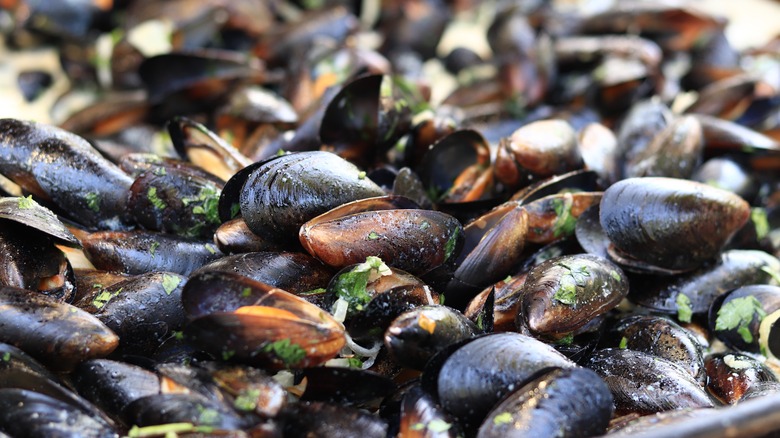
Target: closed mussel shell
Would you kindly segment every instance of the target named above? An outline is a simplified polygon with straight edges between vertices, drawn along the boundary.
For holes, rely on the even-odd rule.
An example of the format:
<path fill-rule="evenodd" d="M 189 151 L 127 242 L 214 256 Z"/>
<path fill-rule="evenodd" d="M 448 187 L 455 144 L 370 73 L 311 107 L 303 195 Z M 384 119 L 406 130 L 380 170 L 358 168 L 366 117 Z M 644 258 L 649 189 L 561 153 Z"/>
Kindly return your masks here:
<path fill-rule="evenodd" d="M 392 322 L 385 332 L 384 341 L 386 347 L 394 361 L 403 366 L 415 369 L 422 370 L 429 359 L 436 353 L 449 345 L 476 335 L 479 331 L 476 325 L 456 310 L 443 306 L 421 306 L 400 315 Z"/>
<path fill-rule="evenodd" d="M 347 438 L 384 438 L 387 433 L 388 424 L 378 417 L 356 408 L 320 402 L 300 402 L 290 406 L 282 412 L 279 418 L 283 425 L 283 436 L 287 437 L 336 436 Z"/>
<path fill-rule="evenodd" d="M 97 318 L 71 305 L 59 302 L 49 297 L 22 289 L 7 286 L 0 288 L 0 341 L 16 346 L 53 369 L 65 371 L 72 369 L 78 363 L 88 359 L 107 356 L 116 348 L 119 342 L 119 337 Z"/>
<path fill-rule="evenodd" d="M 476 429 L 492 406 L 500 400 L 503 396 L 519 387 L 535 373 L 546 367 L 555 366 L 563 368 L 575 367 L 574 363 L 550 346 L 530 337 L 515 333 L 498 333 L 474 339 L 457 349 L 444 360 L 439 369 L 432 368 L 433 358 L 423 374 L 436 374 L 436 392 L 443 407 L 454 416 L 468 429 Z"/>
<path fill-rule="evenodd" d="M 601 257 L 588 254 L 579 254 L 558 257 L 548 260 L 531 269 L 523 286 L 521 310 L 517 317 L 517 326 L 526 326 L 536 335 L 559 340 L 582 327 L 594 318 L 605 313 L 617 305 L 628 294 L 628 282 L 625 275 L 620 268 L 608 260 Z"/>
<path fill-rule="evenodd" d="M 174 423 L 189 423 L 195 426 L 205 426 L 213 429 L 232 430 L 250 427 L 255 422 L 248 418 L 242 417 L 234 411 L 215 401 L 210 400 L 198 394 L 182 393 L 175 393 L 171 394 L 158 394 L 145 396 L 137 399 L 126 406 L 122 412 L 126 423 L 141 427 Z"/>
<path fill-rule="evenodd" d="M 608 349 L 596 351 L 583 365 L 597 372 L 606 382 L 613 394 L 617 414 L 637 413 L 641 415 L 676 409 L 714 407 L 714 402 L 686 370 L 667 360 L 647 353 L 626 349 Z"/>
<path fill-rule="evenodd" d="M 670 178 L 649 177 L 645 178 L 630 178 L 617 182 L 605 191 L 600 206 L 600 222 L 609 239 L 620 252 L 655 266 L 672 270 L 690 270 L 716 258 L 731 236 L 743 226 L 750 214 L 749 206 L 742 198 L 730 192 L 692 181 Z"/>
<path fill-rule="evenodd" d="M 619 342 L 621 347 L 644 352 L 672 361 L 689 372 L 692 377 L 702 384 L 705 382 L 704 363 L 702 348 L 701 344 L 685 329 L 670 319 L 648 315 L 634 315 L 620 320 L 612 329 L 613 347 L 617 347 Z"/>
<path fill-rule="evenodd" d="M 458 255 L 463 243 L 463 227 L 457 219 L 442 212 L 410 208 L 396 209 L 366 209 L 359 205 L 348 204 L 334 209 L 311 220 L 300 228 L 300 241 L 308 252 L 328 265 L 339 268 L 362 262 L 369 256 L 378 256 L 392 266 L 420 276 Z M 357 203 L 374 204 L 375 200 L 364 200 Z"/>
<path fill-rule="evenodd" d="M 89 303 L 96 308 L 95 316 L 120 337 L 119 349 L 123 353 L 143 354 L 151 355 L 158 346 L 175 331 L 180 330 L 186 322 L 186 316 L 181 299 L 181 293 L 185 278 L 175 273 L 161 272 L 152 272 L 133 277 L 104 289 Z"/>
<path fill-rule="evenodd" d="M 769 368 L 759 361 L 747 355 L 735 353 L 717 353 L 706 358 L 705 363 L 707 378 L 707 388 L 710 393 L 725 404 L 734 404 L 741 400 L 745 394 L 767 382 L 777 382 L 776 376 Z"/>
<path fill-rule="evenodd" d="M 612 393 L 598 374 L 586 368 L 555 368 L 542 374 L 511 393 L 492 409 L 479 429 L 478 437 L 523 437 L 532 436 L 583 437 L 604 434 L 614 411 Z"/>
<path fill-rule="evenodd" d="M 111 438 L 118 436 L 117 431 L 109 424 L 87 413 L 76 407 L 46 395 L 24 389 L 6 388 L 0 390 L 0 431 L 15 437 L 62 437 L 83 436 L 88 437 Z"/>
<path fill-rule="evenodd" d="M 291 154 L 275 157 L 248 167 L 237 173 L 225 186 L 219 207 L 223 219 L 229 219 L 232 204 L 237 202 L 246 224 L 254 233 L 271 240 L 283 242 L 294 239 L 301 225 L 320 214 L 345 203 L 359 199 L 384 195 L 384 191 L 364 175 L 357 167 L 332 153 L 315 151 Z M 241 186 L 235 200 L 232 186 Z"/>

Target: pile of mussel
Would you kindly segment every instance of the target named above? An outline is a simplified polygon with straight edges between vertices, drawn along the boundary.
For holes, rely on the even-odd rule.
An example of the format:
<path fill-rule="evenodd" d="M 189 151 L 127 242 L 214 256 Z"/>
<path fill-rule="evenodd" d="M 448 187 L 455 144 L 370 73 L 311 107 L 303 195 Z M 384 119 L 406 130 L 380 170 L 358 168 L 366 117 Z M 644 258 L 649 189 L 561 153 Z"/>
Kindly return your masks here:
<path fill-rule="evenodd" d="M 549 436 L 760 436 L 780 430 L 780 53 L 778 40 L 748 51 L 735 51 L 725 36 L 726 21 L 689 5 L 632 1 L 588 14 L 555 1 L 463 1 L 219 0 L 42 2 L 21 0 L 2 4 L 3 37 L 12 51 L 55 45 L 71 88 L 55 103 L 56 125 L 7 118 L 0 124 L 0 436 L 462 437 Z M 484 51 L 439 44 L 451 22 L 483 24 Z M 18 77 L 30 101 L 47 90 L 46 71 L 28 71 Z M 439 97 L 446 81 L 455 86 Z"/>

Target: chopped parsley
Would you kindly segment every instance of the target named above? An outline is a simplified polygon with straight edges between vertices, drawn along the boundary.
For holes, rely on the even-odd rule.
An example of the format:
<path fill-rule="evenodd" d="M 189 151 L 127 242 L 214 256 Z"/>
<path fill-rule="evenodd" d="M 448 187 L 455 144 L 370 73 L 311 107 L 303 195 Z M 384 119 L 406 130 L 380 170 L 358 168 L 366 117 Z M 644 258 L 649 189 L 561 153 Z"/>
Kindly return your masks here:
<path fill-rule="evenodd" d="M 734 299 L 726 303 L 718 310 L 715 329 L 718 331 L 731 330 L 736 328 L 738 333 L 746 343 L 752 343 L 754 339 L 749 327 L 755 315 L 758 315 L 759 323 L 766 315 L 762 305 L 753 295 Z"/>
<path fill-rule="evenodd" d="M 457 239 L 460 232 L 460 228 L 455 228 L 454 232 L 447 241 L 445 245 L 445 255 L 444 259 L 445 261 L 449 259 L 453 252 L 457 243 Z"/>
<path fill-rule="evenodd" d="M 11 353 L 9 352 L 5 352 L 2 357 L 2 359 L 5 363 L 6 362 L 10 361 L 11 355 Z"/>
<path fill-rule="evenodd" d="M 560 345 L 567 346 L 571 345 L 573 342 L 574 337 L 573 333 L 572 333 L 567 334 L 567 335 L 555 342 L 556 345 Z"/>
<path fill-rule="evenodd" d="M 577 287 L 584 287 L 587 283 L 587 277 L 591 277 L 587 267 L 583 265 L 578 268 L 573 268 L 563 263 L 559 263 L 560 266 L 568 270 L 568 273 L 561 276 L 558 290 L 554 294 L 553 298 L 563 304 L 570 305 L 576 305 Z"/>
<path fill-rule="evenodd" d="M 302 292 L 297 295 L 302 296 L 309 296 L 321 294 L 325 293 L 328 291 L 324 288 L 317 288 L 308 291 Z"/>
<path fill-rule="evenodd" d="M 610 275 L 613 279 L 617 281 L 621 281 L 622 279 L 621 275 L 616 271 L 612 270 L 614 271 L 610 271 Z"/>
<path fill-rule="evenodd" d="M 230 217 L 233 218 L 237 217 L 239 215 L 240 211 L 240 204 L 236 203 L 232 203 L 234 204 L 231 204 L 230 213 Z"/>
<path fill-rule="evenodd" d="M 763 208 L 756 207 L 751 209 L 751 213 L 750 217 L 755 227 L 756 237 L 759 241 L 765 238 L 769 234 L 770 228 L 766 212 Z"/>
<path fill-rule="evenodd" d="M 360 171 L 358 174 L 358 179 L 361 180 L 365 179 L 366 177 L 366 172 L 364 171 Z"/>
<path fill-rule="evenodd" d="M 680 292 L 676 298 L 678 320 L 682 322 L 689 323 L 691 322 L 692 313 L 691 302 L 688 296 Z"/>
<path fill-rule="evenodd" d="M 23 209 L 28 209 L 33 208 L 36 204 L 36 202 L 32 199 L 32 195 L 28 195 L 27 197 L 20 197 L 18 200 L 18 205 L 17 203 L 18 208 Z"/>
<path fill-rule="evenodd" d="M 218 206 L 220 194 L 220 190 L 213 186 L 209 185 L 201 188 L 197 196 L 183 198 L 182 201 L 185 206 L 193 204 L 192 210 L 193 214 L 205 216 L 207 222 L 213 224 L 220 224 L 221 222 L 219 216 Z"/>
<path fill-rule="evenodd" d="M 227 361 L 235 355 L 235 351 L 233 350 L 223 350 L 221 355 L 223 360 Z"/>
<path fill-rule="evenodd" d="M 99 212 L 100 208 L 100 197 L 99 193 L 95 192 L 91 192 L 86 194 L 85 199 L 87 203 L 87 207 L 91 210 L 95 212 Z"/>
<path fill-rule="evenodd" d="M 160 246 L 160 243 L 156 241 L 153 241 L 150 246 L 149 251 L 153 260 L 154 256 L 155 258 L 157 248 Z"/>
<path fill-rule="evenodd" d="M 297 364 L 305 358 L 305 350 L 299 345 L 291 342 L 290 339 L 285 339 L 277 341 L 268 344 L 263 347 L 262 351 L 268 353 L 272 353 L 289 367 Z"/>
<path fill-rule="evenodd" d="M 205 408 L 199 405 L 197 407 L 199 412 L 198 419 L 198 423 L 205 424 L 216 424 L 220 422 L 221 415 L 217 410 L 210 408 Z"/>
<path fill-rule="evenodd" d="M 627 347 L 628 340 L 626 337 L 622 337 L 620 342 L 619 344 L 619 348 L 622 349 L 626 349 Z"/>
<path fill-rule="evenodd" d="M 163 288 L 167 295 L 170 295 L 178 286 L 181 282 L 181 278 L 177 276 L 168 274 L 164 274 L 162 280 L 162 284 Z"/>
<path fill-rule="evenodd" d="M 121 293 L 122 289 L 120 289 L 113 293 L 109 291 L 105 290 L 102 291 L 93 299 L 91 304 L 97 309 L 101 309 L 112 299 L 117 296 Z"/>
<path fill-rule="evenodd" d="M 493 418 L 493 421 L 494 425 L 498 426 L 512 423 L 513 422 L 512 415 L 510 412 L 502 412 Z"/>
<path fill-rule="evenodd" d="M 347 358 L 347 363 L 350 368 L 362 368 L 363 364 L 362 360 L 356 357 L 349 357 L 351 358 Z"/>
<path fill-rule="evenodd" d="M 452 424 L 443 420 L 439 419 L 434 419 L 426 424 L 421 422 L 415 423 L 409 428 L 414 431 L 422 431 L 423 429 L 427 429 L 432 432 L 437 433 L 442 433 L 448 431 L 452 426 Z"/>
<path fill-rule="evenodd" d="M 571 214 L 571 208 L 573 201 L 572 196 L 567 196 L 562 199 L 560 198 L 556 198 L 552 200 L 552 205 L 556 215 L 556 219 L 553 225 L 553 236 L 556 238 L 568 236 L 573 234 L 576 224 L 577 218 Z"/>
<path fill-rule="evenodd" d="M 240 411 L 252 411 L 256 409 L 261 392 L 258 388 L 250 388 L 242 391 L 239 394 L 235 399 L 233 404 L 236 409 Z"/>
<path fill-rule="evenodd" d="M 207 251 L 212 254 L 216 254 L 217 251 L 216 250 L 213 246 L 214 245 L 208 244 L 206 244 L 204 245 Z"/>
<path fill-rule="evenodd" d="M 349 271 L 338 276 L 335 281 L 334 288 L 337 296 L 345 300 L 348 304 L 348 314 L 362 310 L 365 305 L 372 299 L 366 290 L 368 283 L 373 281 L 382 276 L 391 275 L 391 270 L 380 258 L 373 256 L 369 256 L 364 263 L 359 264 Z"/>
<path fill-rule="evenodd" d="M 166 424 L 156 425 L 141 427 L 134 425 L 128 432 L 128 438 L 138 438 L 160 436 L 177 436 L 178 433 L 203 433 L 208 434 L 213 432 L 213 428 L 206 426 L 196 426 L 191 423 L 170 423 Z"/>
<path fill-rule="evenodd" d="M 147 197 L 149 201 L 153 206 L 155 208 L 159 210 L 164 210 L 168 205 L 160 198 L 158 196 L 156 187 L 150 187 L 147 192 Z"/>
<path fill-rule="evenodd" d="M 250 287 L 246 287 L 242 289 L 241 296 L 243 297 L 247 297 L 251 296 L 251 293 L 252 291 Z"/>
<path fill-rule="evenodd" d="M 379 238 L 381 236 L 374 231 L 372 231 L 368 234 L 367 239 L 368 240 L 375 240 Z"/>

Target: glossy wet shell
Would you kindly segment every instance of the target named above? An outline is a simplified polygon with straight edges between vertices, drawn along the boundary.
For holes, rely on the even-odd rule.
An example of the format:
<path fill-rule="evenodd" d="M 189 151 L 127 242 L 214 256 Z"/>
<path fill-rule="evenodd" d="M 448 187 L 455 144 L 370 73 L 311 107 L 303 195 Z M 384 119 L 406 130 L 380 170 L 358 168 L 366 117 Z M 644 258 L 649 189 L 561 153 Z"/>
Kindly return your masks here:
<path fill-rule="evenodd" d="M 611 392 L 600 376 L 587 368 L 571 368 L 569 369 L 555 369 L 536 378 L 509 395 L 492 409 L 479 429 L 478 438 L 499 437 L 553 436 L 560 437 L 570 437 L 593 436 L 603 434 L 606 430 L 613 413 L 613 401 Z"/>
<path fill-rule="evenodd" d="M 600 222 L 611 242 L 619 249 L 633 257 L 663 268 L 681 270 L 693 269 L 705 262 L 716 258 L 724 245 L 731 237 L 748 219 L 750 212 L 748 204 L 738 196 L 726 191 L 691 181 L 668 178 L 628 178 L 618 182 L 605 191 L 600 206 Z"/>
<path fill-rule="evenodd" d="M 707 377 L 707 388 L 710 393 L 725 404 L 734 404 L 740 401 L 744 395 L 760 387 L 767 382 L 777 382 L 777 377 L 768 367 L 758 360 L 750 356 L 734 353 L 720 353 L 708 357 L 705 362 Z"/>
<path fill-rule="evenodd" d="M 574 367 L 573 363 L 550 346 L 530 337 L 515 333 L 501 333 L 486 336 L 473 340 L 457 350 L 448 357 L 440 369 L 437 379 L 437 390 L 440 402 L 444 408 L 466 424 L 478 425 L 493 405 L 505 395 L 522 385 L 525 380 L 543 368 L 554 366 L 565 368 Z"/>
<path fill-rule="evenodd" d="M 594 318 L 605 313 L 617 305 L 628 293 L 628 280 L 620 268 L 604 258 L 587 254 L 580 254 L 554 258 L 544 262 L 531 269 L 524 284 L 521 302 L 521 312 L 517 317 L 535 334 L 558 339 L 582 327 Z"/>
<path fill-rule="evenodd" d="M 105 357 L 117 347 L 120 338 L 93 316 L 71 305 L 60 303 L 49 297 L 22 289 L 11 287 L 1 287 L 0 292 L 0 341 L 15 345 L 53 369 L 68 371 L 78 363 L 92 358 Z"/>
<path fill-rule="evenodd" d="M 357 167 L 334 154 L 326 152 L 304 152 L 272 158 L 258 165 L 258 167 L 244 169 L 252 172 L 247 175 L 237 200 L 240 206 L 241 213 L 248 226 L 254 233 L 275 241 L 294 240 L 301 225 L 312 218 L 342 204 L 359 199 L 384 195 L 383 190 L 362 174 Z M 239 173 L 233 178 L 240 178 L 243 173 Z M 228 200 L 220 200 L 221 205 Z"/>

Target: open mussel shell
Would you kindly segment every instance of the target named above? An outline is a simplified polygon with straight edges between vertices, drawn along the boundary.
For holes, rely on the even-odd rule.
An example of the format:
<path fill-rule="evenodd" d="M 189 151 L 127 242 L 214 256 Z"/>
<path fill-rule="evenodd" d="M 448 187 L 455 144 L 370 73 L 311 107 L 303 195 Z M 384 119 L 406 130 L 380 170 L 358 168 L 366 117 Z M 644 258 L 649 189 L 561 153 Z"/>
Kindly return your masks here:
<path fill-rule="evenodd" d="M 519 265 L 528 232 L 528 212 L 516 202 L 507 202 L 480 216 L 464 227 L 464 246 L 455 262 L 455 271 L 444 289 L 451 306 L 461 308 L 482 289 L 506 277 Z"/>
<path fill-rule="evenodd" d="M 758 360 L 750 356 L 736 353 L 718 353 L 707 357 L 704 364 L 706 368 L 707 378 L 707 388 L 710 393 L 725 404 L 734 404 L 742 400 L 745 395 L 756 388 L 761 387 L 763 383 L 772 382 L 777 383 L 777 377 L 768 367 Z"/>
<path fill-rule="evenodd" d="M 398 316 L 385 331 L 384 342 L 389 353 L 395 362 L 402 366 L 422 371 L 429 359 L 435 354 L 451 344 L 473 337 L 480 331 L 478 327 L 458 311 L 444 306 L 421 306 L 406 312 Z"/>
<path fill-rule="evenodd" d="M 605 191 L 600 206 L 600 222 L 608 238 L 619 251 L 631 257 L 655 266 L 672 270 L 691 270 L 715 258 L 734 233 L 742 227 L 750 215 L 750 209 L 745 201 L 733 193 L 692 181 L 670 178 L 648 177 L 644 178 L 630 178 L 617 182 Z"/>
<path fill-rule="evenodd" d="M 480 427 L 477 436 L 481 438 L 494 437 L 551 436 L 593 436 L 602 434 L 606 431 L 614 409 L 612 394 L 609 388 L 599 375 L 586 368 L 554 368 L 541 374 L 507 396 L 491 410 Z"/>
<path fill-rule="evenodd" d="M 534 335 L 557 340 L 573 333 L 595 318 L 615 307 L 628 293 L 628 280 L 620 268 L 608 260 L 597 256 L 586 254 L 578 254 L 558 257 L 545 261 L 531 269 L 524 283 L 521 301 L 521 310 L 517 317 L 517 326 L 527 326 Z"/>
<path fill-rule="evenodd" d="M 688 331 L 670 319 L 648 315 L 635 315 L 621 319 L 611 329 L 611 336 L 605 339 L 611 339 L 611 347 L 621 346 L 633 350 L 642 351 L 671 361 L 688 371 L 693 378 L 703 384 L 706 379 L 704 368 L 703 347 Z"/>
<path fill-rule="evenodd" d="M 458 255 L 463 244 L 463 227 L 456 218 L 441 212 L 414 208 L 412 201 L 387 197 L 366 199 L 343 205 L 320 215 L 302 225 L 299 235 L 301 243 L 308 252 L 326 264 L 338 268 L 362 262 L 369 256 L 376 256 L 396 267 L 416 275 L 421 275 L 447 262 L 450 258 Z"/>
<path fill-rule="evenodd" d="M 665 359 L 643 352 L 626 349 L 613 349 L 609 348 L 596 351 L 583 365 L 597 372 L 606 382 L 613 394 L 617 414 L 624 414 L 635 412 L 643 415 L 675 409 L 713 407 L 714 403 L 700 385 L 686 370 Z"/>
<path fill-rule="evenodd" d="M 555 366 L 563 368 L 575 367 L 574 363 L 558 352 L 552 347 L 533 338 L 516 333 L 498 333 L 473 339 L 461 345 L 453 344 L 456 350 L 445 349 L 429 361 L 423 374 L 423 380 L 432 381 L 435 393 L 443 407 L 460 421 L 467 430 L 477 428 L 491 408 L 505 395 L 519 387 L 535 373 L 547 367 Z"/>
<path fill-rule="evenodd" d="M 354 200 L 384 195 L 384 191 L 364 175 L 357 167 L 334 154 L 327 152 L 314 151 L 277 156 L 245 168 L 228 181 L 222 193 L 219 204 L 220 217 L 224 220 L 231 219 L 236 210 L 236 204 L 248 227 L 256 234 L 273 241 L 294 241 L 300 227 L 307 221 L 335 207 Z"/>
<path fill-rule="evenodd" d="M 704 143 L 701 125 L 696 117 L 684 116 L 674 120 L 657 134 L 645 149 L 638 152 L 626 165 L 625 173 L 627 177 L 645 177 L 650 176 L 687 179 L 702 162 Z"/>
<path fill-rule="evenodd" d="M 533 243 L 548 244 L 556 240 L 565 238 L 574 234 L 576 223 L 580 215 L 591 207 L 600 203 L 602 196 L 602 192 L 578 192 L 576 193 L 560 193 L 551 195 L 529 202 L 524 202 L 523 207 L 526 211 L 528 216 L 528 228 L 527 241 Z"/>
<path fill-rule="evenodd" d="M 184 334 L 191 342 L 218 357 L 249 363 L 272 369 L 295 368 L 319 365 L 335 356 L 346 343 L 343 327 L 326 312 L 312 304 L 289 293 L 238 275 L 215 272 L 199 274 L 203 279 L 197 284 L 185 286 L 182 299 L 192 321 L 185 327 Z M 210 300 L 211 304 L 204 306 L 196 299 L 212 293 L 216 284 L 218 294 L 228 295 L 226 300 Z M 233 276 L 233 287 L 226 291 L 214 278 Z M 250 301 L 244 304 L 241 300 Z"/>
<path fill-rule="evenodd" d="M 690 308 L 691 314 L 701 314 L 709 311 L 711 305 L 716 298 L 731 290 L 750 284 L 767 284 L 773 279 L 767 271 L 776 272 L 780 271 L 780 261 L 775 257 L 765 252 L 757 250 L 730 250 L 722 253 L 719 260 L 692 272 L 668 279 L 662 279 L 651 277 L 639 277 L 635 283 L 637 286 L 632 289 L 629 299 L 633 302 L 656 312 L 671 314 L 678 313 L 682 304 Z"/>
<path fill-rule="evenodd" d="M 0 390 L 0 431 L 13 436 L 36 436 L 59 437 L 84 436 L 104 438 L 112 438 L 118 435 L 117 430 L 106 422 L 76 407 L 46 395 L 24 389 L 6 388 Z"/>
<path fill-rule="evenodd" d="M 346 84 L 328 105 L 321 122 L 319 134 L 321 140 L 327 149 L 352 162 L 362 165 L 372 165 L 375 158 L 379 158 L 391 146 L 408 130 L 411 124 L 411 110 L 408 102 L 398 95 L 394 81 L 390 76 L 369 75 L 357 78 Z"/>
<path fill-rule="evenodd" d="M 0 218 L 11 221 L 17 222 L 47 235 L 57 244 L 72 247 L 81 247 L 80 242 L 52 211 L 40 205 L 30 198 L 10 197 L 2 197 L 0 200 Z"/>
<path fill-rule="evenodd" d="M 475 130 L 459 130 L 451 133 L 431 145 L 416 168 L 418 174 L 432 201 L 439 203 L 454 203 L 474 201 L 484 199 L 493 196 L 493 173 L 490 164 L 490 149 L 485 139 Z"/>
<path fill-rule="evenodd" d="M 748 285 L 736 289 L 715 299 L 710 307 L 708 317 L 709 327 L 716 337 L 722 341 L 728 346 L 738 351 L 757 353 L 763 348 L 767 350 L 767 340 L 762 344 L 761 333 L 765 333 L 764 338 L 772 339 L 774 334 L 767 325 L 771 326 L 780 314 L 780 287 L 773 285 Z M 766 318 L 768 324 L 763 324 Z"/>
<path fill-rule="evenodd" d="M 0 291 L 0 341 L 16 346 L 53 369 L 67 371 L 71 369 L 77 364 L 88 359 L 108 356 L 119 344 L 119 337 L 95 317 L 71 305 L 59 302 L 44 295 L 13 287 L 4 286 Z M 72 336 L 76 332 L 80 336 Z"/>

